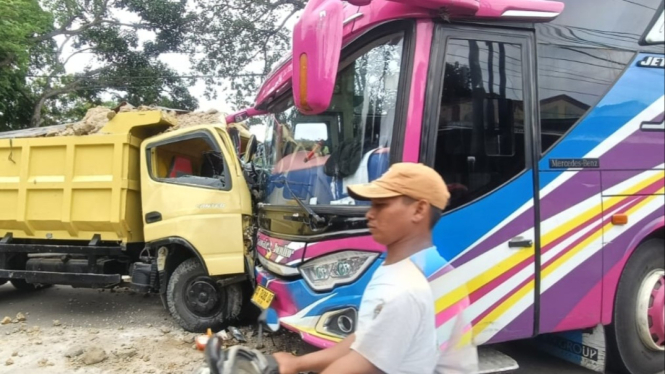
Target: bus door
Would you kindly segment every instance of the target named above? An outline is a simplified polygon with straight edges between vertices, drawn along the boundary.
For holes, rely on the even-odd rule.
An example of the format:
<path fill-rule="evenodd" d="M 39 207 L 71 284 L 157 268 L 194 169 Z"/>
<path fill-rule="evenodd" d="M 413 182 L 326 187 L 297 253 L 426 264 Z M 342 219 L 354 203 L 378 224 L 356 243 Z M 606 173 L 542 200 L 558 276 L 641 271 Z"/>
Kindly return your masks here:
<path fill-rule="evenodd" d="M 534 37 L 531 32 L 440 24 L 435 25 L 425 103 L 420 158 L 443 176 L 451 193 L 450 203 L 434 230 L 434 241 L 440 253 L 452 266 L 443 269 L 430 277 L 430 282 L 435 293 L 438 335 L 441 340 L 453 326 L 450 317 L 462 308 L 473 327 L 466 332 L 466 338 L 481 344 L 525 338 L 533 335 L 536 310 L 536 267 L 537 233 L 534 164 Z"/>

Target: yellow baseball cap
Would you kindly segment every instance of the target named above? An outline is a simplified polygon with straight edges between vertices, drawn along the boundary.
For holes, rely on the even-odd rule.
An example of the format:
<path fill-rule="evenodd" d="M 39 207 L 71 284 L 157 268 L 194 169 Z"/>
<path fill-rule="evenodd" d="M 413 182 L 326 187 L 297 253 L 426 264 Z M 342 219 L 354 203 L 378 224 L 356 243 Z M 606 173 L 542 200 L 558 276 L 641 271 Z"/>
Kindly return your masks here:
<path fill-rule="evenodd" d="M 418 163 L 397 163 L 392 165 L 386 173 L 378 179 L 368 183 L 349 186 L 347 188 L 350 196 L 357 200 L 368 200 L 382 198 L 387 198 L 401 196 L 407 196 L 416 200 L 426 200 L 433 206 L 444 211 L 448 203 L 450 196 L 447 186 L 442 177 L 433 169 L 425 165 Z"/>

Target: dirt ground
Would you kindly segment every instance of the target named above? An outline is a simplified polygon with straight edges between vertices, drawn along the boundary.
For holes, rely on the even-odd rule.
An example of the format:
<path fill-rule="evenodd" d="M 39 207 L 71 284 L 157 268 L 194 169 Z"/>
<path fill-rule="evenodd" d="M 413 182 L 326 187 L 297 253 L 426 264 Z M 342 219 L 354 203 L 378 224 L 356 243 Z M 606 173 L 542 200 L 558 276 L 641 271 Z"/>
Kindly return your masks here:
<path fill-rule="evenodd" d="M 194 341 L 196 334 L 186 332 L 173 322 L 157 296 L 137 294 L 127 289 L 119 289 L 115 291 L 84 290 L 58 286 L 25 294 L 17 291 L 10 285 L 0 286 L 0 321 L 7 317 L 12 321 L 4 325 L 0 324 L 0 373 L 14 374 L 38 373 L 193 373 L 204 361 L 203 353 L 195 348 Z M 313 349 L 301 342 L 298 336 L 287 332 L 279 332 L 274 334 L 264 333 L 262 352 L 288 351 L 299 353 Z M 256 349 L 258 337 L 256 326 L 237 326 L 248 341 L 242 344 Z M 228 345 L 239 344 L 235 339 L 227 340 Z"/>
<path fill-rule="evenodd" d="M 146 296 L 123 289 L 113 292 L 57 286 L 33 292 L 19 292 L 10 285 L 0 285 L 0 321 L 6 316 L 15 321 L 19 312 L 25 316 L 26 321 L 0 325 L 0 374 L 121 373 L 177 373 L 192 374 L 204 361 L 203 353 L 193 348 L 195 334 L 185 332 L 175 324 L 157 296 L 153 295 Z M 495 347 L 516 359 L 521 367 L 513 374 L 591 374 L 587 370 L 562 361 L 533 349 L 531 344 L 527 341 L 499 345 Z M 265 334 L 263 352 L 286 351 L 301 354 L 313 351 L 312 347 L 302 342 L 297 335 L 282 331 L 273 335 Z M 248 341 L 245 345 L 255 348 L 257 343 L 256 326 L 237 326 Z"/>

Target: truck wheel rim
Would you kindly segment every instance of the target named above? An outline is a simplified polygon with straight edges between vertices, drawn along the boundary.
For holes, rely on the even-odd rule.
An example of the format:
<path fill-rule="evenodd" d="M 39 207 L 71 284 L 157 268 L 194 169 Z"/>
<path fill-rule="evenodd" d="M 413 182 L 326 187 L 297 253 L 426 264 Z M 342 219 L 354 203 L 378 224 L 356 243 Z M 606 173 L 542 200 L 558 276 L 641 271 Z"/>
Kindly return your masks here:
<path fill-rule="evenodd" d="M 214 315 L 219 308 L 219 292 L 211 280 L 206 278 L 198 278 L 190 282 L 185 293 L 185 299 L 188 309 L 199 316 L 206 317 Z"/>
<path fill-rule="evenodd" d="M 665 351 L 665 270 L 659 269 L 653 271 L 647 275 L 641 285 L 638 293 L 637 308 L 637 326 L 639 336 L 645 346 L 652 350 L 659 351 Z"/>

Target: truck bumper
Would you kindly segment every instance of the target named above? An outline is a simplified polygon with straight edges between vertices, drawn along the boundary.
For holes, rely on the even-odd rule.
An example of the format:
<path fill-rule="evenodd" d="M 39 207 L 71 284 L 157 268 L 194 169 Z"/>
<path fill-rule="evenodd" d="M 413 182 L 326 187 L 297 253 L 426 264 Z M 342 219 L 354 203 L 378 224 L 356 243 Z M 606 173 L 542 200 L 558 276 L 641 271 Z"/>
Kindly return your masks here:
<path fill-rule="evenodd" d="M 277 276 L 260 266 L 255 267 L 257 283 L 273 292 L 275 296 L 270 308 L 276 313 L 268 313 L 277 316 L 278 321 L 267 321 L 271 325 L 276 325 L 298 333 L 305 342 L 320 348 L 326 348 L 335 344 L 356 330 L 357 312 L 364 291 L 375 270 L 383 261 L 377 259 L 365 273 L 352 284 L 337 287 L 328 292 L 317 292 L 311 289 L 304 279 L 285 279 Z"/>

